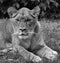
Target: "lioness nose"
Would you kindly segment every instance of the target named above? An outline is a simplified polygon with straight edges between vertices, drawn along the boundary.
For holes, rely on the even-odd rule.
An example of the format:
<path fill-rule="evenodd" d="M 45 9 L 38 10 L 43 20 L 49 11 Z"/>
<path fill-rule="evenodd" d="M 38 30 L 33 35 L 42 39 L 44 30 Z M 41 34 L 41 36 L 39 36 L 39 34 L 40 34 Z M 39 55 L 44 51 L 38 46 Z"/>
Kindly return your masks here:
<path fill-rule="evenodd" d="M 27 30 L 25 29 L 27 28 L 23 29 L 20 29 L 22 32 Z"/>

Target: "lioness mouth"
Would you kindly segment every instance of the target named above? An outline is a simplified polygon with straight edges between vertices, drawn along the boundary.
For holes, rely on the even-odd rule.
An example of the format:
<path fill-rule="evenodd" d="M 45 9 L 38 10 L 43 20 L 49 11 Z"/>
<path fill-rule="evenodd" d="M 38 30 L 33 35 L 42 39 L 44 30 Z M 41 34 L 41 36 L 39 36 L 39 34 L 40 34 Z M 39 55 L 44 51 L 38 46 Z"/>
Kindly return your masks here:
<path fill-rule="evenodd" d="M 18 36 L 23 36 L 21 37 L 25 36 L 29 36 L 28 35 L 27 33 L 21 33 L 23 34 L 19 34 Z"/>
<path fill-rule="evenodd" d="M 28 34 L 26 33 L 21 33 L 23 34 L 19 34 L 18 36 L 20 39 L 24 39 L 28 38 Z"/>
<path fill-rule="evenodd" d="M 29 34 L 21 34 L 21 36 L 27 36 Z"/>

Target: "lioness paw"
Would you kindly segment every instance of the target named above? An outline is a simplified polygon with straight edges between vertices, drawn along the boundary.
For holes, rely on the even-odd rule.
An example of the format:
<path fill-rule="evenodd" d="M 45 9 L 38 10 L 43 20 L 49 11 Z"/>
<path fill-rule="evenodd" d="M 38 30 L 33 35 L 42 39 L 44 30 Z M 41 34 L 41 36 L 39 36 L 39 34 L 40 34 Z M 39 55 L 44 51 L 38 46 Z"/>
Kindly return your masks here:
<path fill-rule="evenodd" d="M 55 50 L 54 52 L 53 50 L 51 58 L 52 61 L 57 59 L 58 54 Z"/>
<path fill-rule="evenodd" d="M 58 53 L 56 51 L 52 51 L 48 53 L 47 52 L 46 56 L 49 60 L 53 61 L 57 59 Z"/>
<path fill-rule="evenodd" d="M 37 63 L 40 62 L 42 63 L 42 59 L 38 56 L 34 56 L 34 59 L 33 57 L 32 61 Z"/>

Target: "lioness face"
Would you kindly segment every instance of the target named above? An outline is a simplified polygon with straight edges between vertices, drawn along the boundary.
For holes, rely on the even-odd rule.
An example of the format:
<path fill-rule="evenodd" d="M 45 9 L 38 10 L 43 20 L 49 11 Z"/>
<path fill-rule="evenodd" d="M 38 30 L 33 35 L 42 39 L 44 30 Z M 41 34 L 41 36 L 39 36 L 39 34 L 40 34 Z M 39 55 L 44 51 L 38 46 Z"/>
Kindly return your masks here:
<path fill-rule="evenodd" d="M 11 21 L 13 26 L 14 32 L 14 34 L 17 34 L 20 39 L 25 39 L 31 37 L 34 33 L 34 29 L 36 25 L 36 18 L 32 13 L 33 11 L 26 8 L 21 8 L 21 9 L 17 11 L 17 12 L 12 15 L 12 18 L 10 18 Z"/>

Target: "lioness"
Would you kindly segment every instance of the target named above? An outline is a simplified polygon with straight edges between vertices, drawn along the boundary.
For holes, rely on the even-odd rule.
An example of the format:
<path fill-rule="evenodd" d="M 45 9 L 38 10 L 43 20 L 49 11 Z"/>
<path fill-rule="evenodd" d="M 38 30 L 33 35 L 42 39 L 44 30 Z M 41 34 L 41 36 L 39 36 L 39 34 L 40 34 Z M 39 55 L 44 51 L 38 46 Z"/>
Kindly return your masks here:
<path fill-rule="evenodd" d="M 1 42 L 3 38 L 3 41 L 6 43 L 7 49 L 9 46 L 7 45 L 11 43 L 12 45 L 12 46 L 9 47 L 12 47 L 13 47 L 14 52 L 15 51 L 17 51 L 21 54 L 19 55 L 22 55 L 27 61 L 40 62 L 42 61 L 42 57 L 46 57 L 47 59 L 54 60 L 56 58 L 57 58 L 58 53 L 47 46 L 44 41 L 43 36 L 43 32 L 42 31 L 40 21 L 39 23 L 38 18 L 39 12 L 40 10 L 38 6 L 36 7 L 35 8 L 31 10 L 27 8 L 24 7 L 18 10 L 14 9 L 15 10 L 11 10 L 14 8 L 12 7 L 8 9 L 8 13 L 10 17 L 8 21 L 4 22 L 3 28 L 4 26 L 3 30 L 1 30 L 1 33 L 0 31 L 2 38 L 1 40 L 0 38 Z M 1 29 L 2 29 L 2 23 L 1 25 Z M 3 31 L 4 29 L 4 33 Z M 8 43 L 9 41 L 10 43 Z"/>

